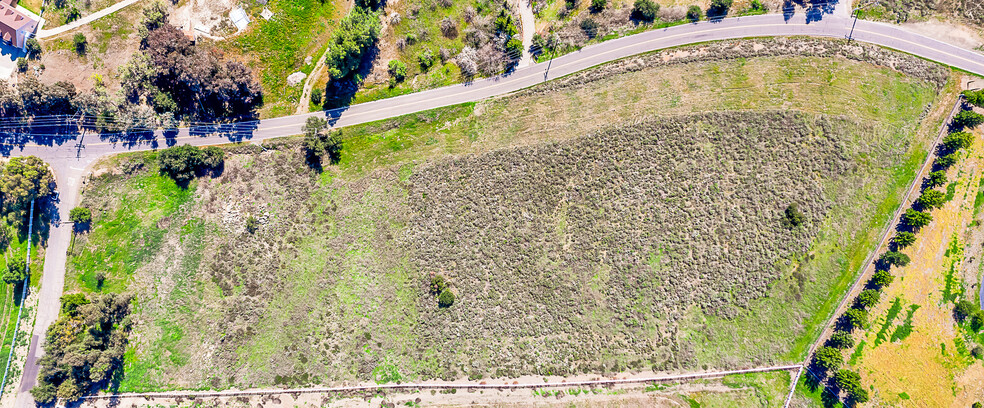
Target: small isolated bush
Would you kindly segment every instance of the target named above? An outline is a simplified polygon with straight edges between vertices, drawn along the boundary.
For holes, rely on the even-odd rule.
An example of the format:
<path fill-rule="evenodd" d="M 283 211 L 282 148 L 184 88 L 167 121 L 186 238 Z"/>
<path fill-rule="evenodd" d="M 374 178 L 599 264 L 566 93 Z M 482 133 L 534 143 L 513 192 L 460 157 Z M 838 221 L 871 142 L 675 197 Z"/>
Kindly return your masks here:
<path fill-rule="evenodd" d="M 965 321 L 968 317 L 978 310 L 977 306 L 971 302 L 963 299 L 956 303 L 953 312 L 955 320 L 961 323 Z"/>
<path fill-rule="evenodd" d="M 16 61 L 17 69 L 20 72 L 26 72 L 28 68 L 28 63 L 26 59 L 22 57 L 18 57 Z"/>
<path fill-rule="evenodd" d="M 580 27 L 585 34 L 590 38 L 594 38 L 597 34 L 599 26 L 597 22 L 595 22 L 591 17 L 587 17 L 582 19 L 580 23 Z"/>
<path fill-rule="evenodd" d="M 258 220 L 255 216 L 251 215 L 247 217 L 245 225 L 246 231 L 251 234 L 253 234 L 258 230 L 260 225 Z"/>
<path fill-rule="evenodd" d="M 161 173 L 165 174 L 180 183 L 189 181 L 199 174 L 220 168 L 224 161 L 224 152 L 215 146 L 202 149 L 188 145 L 181 145 L 168 148 L 161 151 L 158 160 Z"/>
<path fill-rule="evenodd" d="M 916 201 L 919 206 L 926 209 L 933 209 L 940 208 L 946 201 L 946 196 L 941 191 L 933 189 L 926 189 Z"/>
<path fill-rule="evenodd" d="M 441 275 L 435 275 L 430 278 L 429 288 L 431 295 L 438 295 L 448 288 L 448 283 L 446 279 Z"/>
<path fill-rule="evenodd" d="M 951 153 L 941 157 L 937 157 L 934 162 L 935 166 L 942 169 L 946 169 L 954 165 L 957 161 L 957 157 L 955 153 Z"/>
<path fill-rule="evenodd" d="M 907 231 L 903 231 L 898 233 L 892 238 L 891 243 L 895 250 L 900 250 L 906 248 L 910 246 L 914 243 L 916 239 L 915 234 Z"/>
<path fill-rule="evenodd" d="M 887 271 L 883 270 L 877 270 L 873 275 L 870 281 L 870 285 L 875 288 L 880 290 L 880 289 L 890 285 L 894 281 L 894 276 Z"/>
<path fill-rule="evenodd" d="M 97 288 L 101 288 L 104 284 L 106 279 L 106 275 L 104 271 L 99 271 L 95 273 L 96 284 Z"/>
<path fill-rule="evenodd" d="M 636 0 L 631 14 L 632 18 L 646 22 L 652 22 L 656 20 L 660 9 L 660 5 L 651 0 Z"/>
<path fill-rule="evenodd" d="M 902 217 L 902 222 L 906 225 L 914 229 L 918 229 L 929 224 L 932 220 L 932 215 L 924 212 L 914 210 L 910 208 L 906 210 Z"/>
<path fill-rule="evenodd" d="M 827 340 L 826 345 L 835 349 L 844 350 L 849 349 L 854 347 L 855 343 L 853 337 L 850 332 L 842 331 L 837 331 L 832 334 L 832 336 Z"/>
<path fill-rule="evenodd" d="M 688 8 L 686 15 L 687 19 L 693 22 L 699 21 L 701 17 L 702 12 L 699 6 L 693 5 Z"/>
<path fill-rule="evenodd" d="M 445 18 L 441 20 L 439 24 L 442 35 L 449 39 L 453 39 L 457 37 L 458 33 L 457 24 L 454 20 L 449 17 L 445 17 Z"/>
<path fill-rule="evenodd" d="M 984 347 L 983 347 L 979 345 L 974 347 L 971 351 L 971 355 L 976 359 L 984 359 Z"/>
<path fill-rule="evenodd" d="M 984 326 L 984 310 L 976 310 L 970 317 L 970 325 L 971 329 L 975 332 L 979 332 Z"/>
<path fill-rule="evenodd" d="M 948 180 L 946 174 L 946 172 L 942 170 L 931 172 L 927 181 L 927 186 L 931 188 L 940 187 L 946 184 Z"/>
<path fill-rule="evenodd" d="M 806 217 L 799 208 L 797 203 L 791 203 L 786 209 L 784 213 L 783 223 L 786 227 L 791 228 L 799 227 L 805 223 Z"/>
<path fill-rule="evenodd" d="M 880 298 L 880 292 L 876 290 L 872 289 L 866 289 L 859 294 L 855 301 L 855 306 L 861 308 L 865 309 L 869 309 L 874 306 L 879 302 Z"/>
<path fill-rule="evenodd" d="M 391 60 L 388 64 L 388 70 L 390 74 L 392 79 L 396 82 L 402 82 L 406 78 L 407 74 L 407 67 L 405 63 L 399 60 Z"/>
<path fill-rule="evenodd" d="M 417 59 L 420 66 L 423 71 L 427 71 L 433 66 L 435 59 L 433 52 L 429 49 L 425 49 L 424 51 L 417 55 Z"/>
<path fill-rule="evenodd" d="M 85 55 L 87 47 L 87 40 L 84 34 L 80 33 L 76 33 L 73 37 L 73 43 L 74 49 L 78 55 Z"/>
<path fill-rule="evenodd" d="M 317 88 L 312 91 L 311 98 L 310 98 L 312 103 L 316 105 L 321 105 L 323 101 L 324 92 L 321 88 Z"/>
<path fill-rule="evenodd" d="M 904 267 L 910 263 L 910 258 L 906 255 L 902 253 L 895 251 L 888 251 L 883 254 L 878 260 L 879 267 L 883 269 L 887 269 L 893 266 L 900 267 Z"/>
<path fill-rule="evenodd" d="M 15 284 L 24 280 L 28 275 L 25 258 L 21 254 L 17 254 L 7 259 L 7 268 L 3 273 L 2 280 L 8 284 Z"/>
<path fill-rule="evenodd" d="M 846 311 L 842 316 L 842 324 L 849 331 L 856 329 L 866 329 L 868 318 L 867 310 L 851 308 Z"/>
<path fill-rule="evenodd" d="M 603 11 L 608 5 L 608 0 L 591 0 L 591 5 L 590 7 L 592 12 L 596 12 L 595 13 Z"/>
<path fill-rule="evenodd" d="M 942 142 L 943 148 L 949 151 L 954 151 L 971 147 L 974 140 L 973 134 L 963 131 L 958 132 L 954 132 L 947 135 Z"/>
<path fill-rule="evenodd" d="M 819 347 L 814 355 L 813 360 L 813 364 L 818 368 L 825 372 L 833 371 L 837 371 L 843 363 L 843 355 L 841 350 L 829 346 Z"/>
<path fill-rule="evenodd" d="M 443 308 L 447 308 L 453 305 L 456 299 L 455 295 L 448 289 L 444 289 L 438 297 L 438 303 L 439 307 Z"/>
<path fill-rule="evenodd" d="M 984 116 L 973 111 L 965 110 L 954 116 L 953 121 L 953 126 L 959 129 L 974 128 L 984 123 Z"/>

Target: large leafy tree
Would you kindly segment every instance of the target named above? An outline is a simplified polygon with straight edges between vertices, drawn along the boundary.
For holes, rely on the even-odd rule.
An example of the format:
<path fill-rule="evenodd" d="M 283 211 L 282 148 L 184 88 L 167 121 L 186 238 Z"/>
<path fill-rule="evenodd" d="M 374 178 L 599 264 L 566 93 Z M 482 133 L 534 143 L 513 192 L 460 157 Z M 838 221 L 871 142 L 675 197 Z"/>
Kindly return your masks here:
<path fill-rule="evenodd" d="M 843 353 L 838 349 L 833 347 L 825 346 L 818 348 L 814 355 L 813 362 L 816 367 L 824 371 L 837 371 L 843 363 Z"/>
<path fill-rule="evenodd" d="M 17 157 L 11 159 L 0 176 L 0 190 L 3 200 L 3 209 L 5 213 L 16 212 L 26 213 L 27 208 L 32 200 L 49 196 L 53 193 L 55 184 L 53 175 L 48 167 L 41 159 L 33 156 Z"/>
<path fill-rule="evenodd" d="M 347 78 L 358 70 L 365 53 L 378 39 L 380 28 L 380 23 L 378 15 L 361 7 L 355 7 L 342 21 L 338 29 L 334 31 L 328 45 L 329 49 L 326 62 L 331 79 L 338 79 Z"/>
<path fill-rule="evenodd" d="M 902 217 L 902 221 L 907 225 L 913 228 L 913 229 L 917 229 L 927 225 L 932 221 L 932 216 L 927 213 L 914 210 L 910 208 L 906 210 Z"/>

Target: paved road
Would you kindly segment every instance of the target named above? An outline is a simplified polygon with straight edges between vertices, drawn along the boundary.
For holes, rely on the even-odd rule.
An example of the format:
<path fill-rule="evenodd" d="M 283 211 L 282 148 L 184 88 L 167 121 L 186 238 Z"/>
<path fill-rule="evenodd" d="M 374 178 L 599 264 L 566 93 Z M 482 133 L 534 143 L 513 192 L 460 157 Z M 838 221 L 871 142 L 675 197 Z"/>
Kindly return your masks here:
<path fill-rule="evenodd" d="M 38 155 L 53 166 L 61 193 L 59 211 L 62 219 L 67 219 L 67 211 L 75 205 L 80 181 L 86 167 L 98 157 L 115 153 L 153 149 L 171 143 L 199 145 L 217 144 L 239 139 L 256 141 L 277 137 L 299 134 L 304 121 L 310 116 L 328 116 L 335 127 L 353 125 L 461 103 L 476 101 L 512 92 L 613 60 L 659 49 L 709 41 L 753 37 L 804 35 L 822 37 L 846 38 L 853 22 L 842 9 L 824 16 L 822 20 L 809 22 L 803 14 L 787 17 L 779 14 L 732 18 L 713 23 L 702 22 L 646 32 L 597 44 L 547 62 L 534 64 L 518 69 L 508 76 L 481 80 L 353 106 L 346 109 L 269 119 L 252 124 L 243 124 L 251 130 L 231 136 L 195 136 L 187 129 L 181 129 L 172 139 L 165 139 L 160 131 L 153 138 L 134 145 L 102 141 L 94 135 L 50 141 L 49 145 L 28 144 L 13 150 L 10 155 Z M 936 61 L 984 76 L 984 56 L 886 24 L 858 20 L 853 39 L 887 47 Z M 70 226 L 57 226 L 51 230 L 41 289 L 41 300 L 25 374 L 36 372 L 35 362 L 41 350 L 35 340 L 41 337 L 58 312 L 58 301 L 64 282 L 65 253 L 71 234 Z M 19 393 L 16 407 L 33 406 L 29 393 Z M 36 378 L 26 374 L 19 389 L 30 389 Z"/>

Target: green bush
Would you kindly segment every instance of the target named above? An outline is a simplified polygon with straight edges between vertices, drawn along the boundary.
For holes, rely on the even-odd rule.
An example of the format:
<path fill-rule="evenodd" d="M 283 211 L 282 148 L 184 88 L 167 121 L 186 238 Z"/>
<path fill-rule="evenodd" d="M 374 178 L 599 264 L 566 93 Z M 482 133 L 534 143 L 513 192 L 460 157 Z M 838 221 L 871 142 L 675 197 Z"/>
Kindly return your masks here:
<path fill-rule="evenodd" d="M 324 92 L 321 88 L 317 88 L 313 90 L 312 91 L 310 99 L 313 104 L 321 106 L 323 100 Z"/>
<path fill-rule="evenodd" d="M 165 174 L 180 183 L 189 181 L 197 175 L 217 170 L 224 164 L 224 152 L 218 147 L 207 147 L 203 149 L 188 145 L 182 145 L 168 148 L 161 151 L 158 160 L 161 173 Z"/>
<path fill-rule="evenodd" d="M 984 310 L 976 310 L 970 317 L 970 325 L 971 329 L 975 332 L 979 332 L 984 326 Z"/>
<path fill-rule="evenodd" d="M 455 295 L 448 289 L 444 289 L 438 297 L 438 303 L 439 307 L 443 308 L 447 308 L 453 305 L 456 299 Z"/>
<path fill-rule="evenodd" d="M 632 18 L 646 22 L 654 22 L 658 16 L 658 13 L 660 9 L 660 5 L 651 0 L 635 0 L 632 12 Z"/>
<path fill-rule="evenodd" d="M 727 14 L 729 10 L 733 3 L 733 0 L 712 0 L 707 12 L 708 16 L 723 16 Z"/>
<path fill-rule="evenodd" d="M 358 70 L 363 58 L 364 54 L 378 39 L 380 28 L 379 16 L 358 6 L 348 14 L 333 33 L 329 42 L 329 51 L 325 62 L 332 79 L 338 79 L 347 78 Z"/>
<path fill-rule="evenodd" d="M 86 54 L 87 46 L 87 40 L 84 34 L 80 33 L 76 33 L 73 37 L 73 44 L 75 52 L 80 56 Z"/>
<path fill-rule="evenodd" d="M 784 213 L 783 224 L 789 228 L 793 228 L 798 227 L 804 224 L 806 219 L 805 215 L 801 211 L 796 203 L 792 203 L 785 209 Z"/>
<path fill-rule="evenodd" d="M 18 252 L 7 260 L 7 268 L 3 273 L 2 280 L 8 284 L 16 284 L 28 277 L 28 274 L 25 257 Z"/>
<path fill-rule="evenodd" d="M 959 132 L 954 132 L 949 134 L 942 140 L 942 144 L 945 149 L 949 151 L 954 151 L 971 147 L 975 137 L 970 133 L 963 131 Z"/>
<path fill-rule="evenodd" d="M 3 197 L 2 204 L 3 212 L 10 218 L 26 220 L 28 213 L 28 208 L 32 200 L 43 198 L 52 194 L 55 186 L 54 177 L 49 168 L 41 159 L 33 156 L 11 158 L 3 169 L 2 175 L 0 175 L 0 193 Z"/>
<path fill-rule="evenodd" d="M 927 181 L 927 186 L 931 188 L 940 187 L 946 184 L 948 179 L 947 180 L 946 172 L 942 170 L 931 172 Z"/>
<path fill-rule="evenodd" d="M 897 251 L 906 248 L 910 246 L 915 242 L 916 238 L 912 232 L 903 231 L 899 232 L 892 238 L 891 243 Z"/>
<path fill-rule="evenodd" d="M 902 253 L 895 251 L 890 251 L 883 253 L 877 262 L 881 268 L 887 269 L 892 266 L 901 267 L 907 266 L 910 262 L 910 258 L 906 255 Z"/>
<path fill-rule="evenodd" d="M 853 337 L 850 332 L 842 331 L 835 331 L 827 341 L 826 345 L 833 348 L 841 350 L 845 350 L 854 347 L 855 343 Z"/>
<path fill-rule="evenodd" d="M 32 59 L 39 59 L 42 51 L 40 44 L 35 37 L 31 37 L 26 40 L 25 45 L 25 53 L 27 58 Z"/>
<path fill-rule="evenodd" d="M 955 153 L 951 153 L 941 157 L 939 157 L 934 161 L 934 165 L 939 168 L 946 169 L 954 165 L 957 161 L 957 157 Z"/>
<path fill-rule="evenodd" d="M 397 82 L 401 82 L 406 78 L 407 74 L 407 65 L 403 62 L 399 60 L 391 60 L 388 64 L 388 70 L 393 80 Z"/>
<path fill-rule="evenodd" d="M 420 53 L 417 57 L 418 63 L 423 71 L 427 71 L 433 66 L 435 59 L 433 52 L 429 49 L 425 49 L 424 51 Z"/>
<path fill-rule="evenodd" d="M 523 53 L 523 45 L 522 41 L 517 38 L 510 38 L 506 43 L 505 47 L 505 51 L 509 57 L 513 59 L 518 59 L 522 57 Z"/>
<path fill-rule="evenodd" d="M 963 129 L 964 128 L 975 128 L 984 122 L 984 116 L 973 111 L 967 110 L 963 110 L 953 117 L 953 125 L 957 128 Z"/>
<path fill-rule="evenodd" d="M 89 224 L 92 219 L 92 212 L 88 207 L 76 207 L 71 210 L 69 216 L 70 221 L 76 224 Z"/>
<path fill-rule="evenodd" d="M 849 329 L 848 331 L 855 329 L 863 329 L 867 327 L 868 317 L 867 310 L 851 308 L 844 312 L 842 316 L 844 326 Z"/>
<path fill-rule="evenodd" d="M 855 372 L 845 369 L 841 369 L 834 376 L 834 382 L 837 386 L 839 388 L 847 393 L 851 399 L 858 403 L 863 403 L 868 401 L 868 395 L 861 383 L 861 378 L 859 374 Z"/>
<path fill-rule="evenodd" d="M 914 229 L 918 229 L 929 224 L 932 220 L 932 215 L 924 212 L 914 210 L 910 208 L 906 210 L 902 216 L 902 222 L 910 227 Z"/>
<path fill-rule="evenodd" d="M 890 285 L 894 281 L 894 276 L 887 271 L 883 270 L 877 270 L 873 275 L 870 281 L 871 286 L 877 289 L 880 289 Z"/>
<path fill-rule="evenodd" d="M 318 117 L 309 117 L 302 129 L 305 135 L 303 145 L 307 154 L 309 161 L 316 164 L 320 164 L 323 157 L 327 155 L 331 164 L 337 164 L 340 160 L 343 143 L 341 131 L 333 131 L 329 130 L 325 119 Z"/>
<path fill-rule="evenodd" d="M 688 8 L 686 15 L 687 19 L 693 22 L 699 21 L 701 17 L 702 12 L 699 6 L 693 5 Z"/>
<path fill-rule="evenodd" d="M 973 105 L 980 107 L 984 107 L 984 90 L 977 90 L 975 91 L 967 90 L 962 92 L 962 95 L 966 98 L 967 102 Z"/>
<path fill-rule="evenodd" d="M 752 0 L 750 7 L 751 12 L 752 11 L 757 12 L 767 11 L 766 6 L 759 0 Z"/>
<path fill-rule="evenodd" d="M 953 312 L 955 320 L 961 323 L 965 321 L 971 315 L 978 310 L 978 307 L 973 303 L 964 299 L 958 301 L 954 307 L 954 311 Z"/>
<path fill-rule="evenodd" d="M 880 292 L 876 290 L 870 289 L 866 289 L 859 294 L 855 301 L 855 306 L 865 309 L 869 309 L 877 304 L 880 300 Z"/>
<path fill-rule="evenodd" d="M 28 62 L 25 58 L 21 57 L 20 57 L 16 59 L 16 64 L 18 72 L 26 72 L 29 67 Z"/>
<path fill-rule="evenodd" d="M 445 278 L 441 275 L 435 275 L 431 277 L 429 285 L 430 293 L 434 295 L 438 295 L 448 288 L 448 284 Z"/>
<path fill-rule="evenodd" d="M 245 225 L 246 231 L 251 234 L 255 233 L 259 228 L 260 224 L 258 219 L 255 216 L 251 215 L 247 217 Z"/>
<path fill-rule="evenodd" d="M 599 12 L 605 9 L 608 5 L 608 0 L 591 0 L 591 5 L 590 7 L 593 12 Z"/>
<path fill-rule="evenodd" d="M 926 189 L 916 201 L 917 204 L 923 208 L 932 209 L 940 208 L 946 201 L 946 197 L 943 192 L 933 189 Z"/>
<path fill-rule="evenodd" d="M 984 347 L 983 347 L 979 345 L 974 347 L 971 351 L 971 355 L 976 359 L 984 359 Z"/>
<path fill-rule="evenodd" d="M 818 368 L 826 372 L 833 371 L 837 371 L 843 363 L 843 355 L 841 350 L 831 347 L 825 346 L 818 348 L 813 357 L 813 364 Z"/>

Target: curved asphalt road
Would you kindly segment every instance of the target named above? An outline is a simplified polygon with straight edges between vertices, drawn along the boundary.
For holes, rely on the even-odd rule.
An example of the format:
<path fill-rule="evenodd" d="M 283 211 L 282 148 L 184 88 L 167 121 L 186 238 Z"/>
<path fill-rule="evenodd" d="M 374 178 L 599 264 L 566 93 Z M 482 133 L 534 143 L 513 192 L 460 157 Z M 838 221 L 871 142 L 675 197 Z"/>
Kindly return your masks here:
<path fill-rule="evenodd" d="M 300 134 L 303 123 L 310 116 L 328 116 L 335 127 L 348 126 L 451 105 L 476 101 L 512 92 L 613 60 L 660 49 L 708 41 L 767 36 L 807 36 L 847 38 L 853 22 L 844 8 L 838 8 L 837 12 L 823 16 L 822 20 L 809 22 L 803 14 L 787 17 L 778 14 L 731 18 L 712 23 L 703 22 L 650 31 L 597 44 L 547 62 L 534 64 L 518 69 L 508 76 L 486 79 L 353 106 L 346 109 L 266 119 L 250 125 L 252 131 L 242 134 L 241 138 L 215 135 L 201 136 L 192 135 L 189 129 L 182 129 L 169 142 L 196 145 L 220 144 L 241 139 L 256 141 L 277 137 Z M 77 202 L 80 180 L 87 165 L 102 156 L 119 152 L 150 150 L 167 144 L 162 133 L 157 132 L 154 139 L 135 145 L 101 141 L 95 135 L 52 141 L 51 145 L 28 144 L 15 148 L 10 155 L 37 155 L 52 165 L 59 183 L 59 212 L 62 219 L 67 219 L 67 213 Z M 67 246 L 71 237 L 71 225 L 58 225 L 51 228 L 40 294 L 41 299 L 23 377 L 15 406 L 19 408 L 33 407 L 33 400 L 27 392 L 35 383 L 41 339 L 47 327 L 57 318 L 59 298 L 63 288 Z M 984 55 L 906 31 L 896 26 L 859 20 L 853 34 L 853 39 L 898 50 L 984 76 Z"/>

